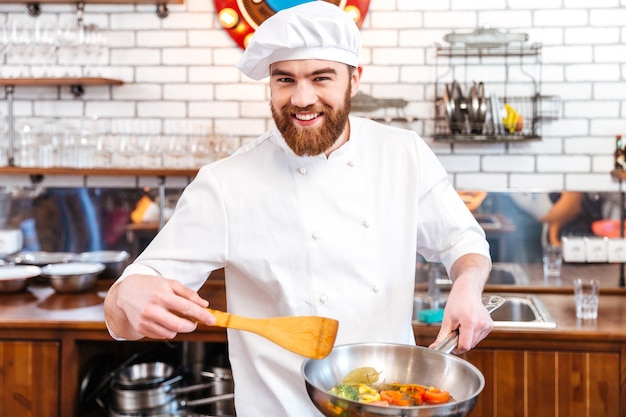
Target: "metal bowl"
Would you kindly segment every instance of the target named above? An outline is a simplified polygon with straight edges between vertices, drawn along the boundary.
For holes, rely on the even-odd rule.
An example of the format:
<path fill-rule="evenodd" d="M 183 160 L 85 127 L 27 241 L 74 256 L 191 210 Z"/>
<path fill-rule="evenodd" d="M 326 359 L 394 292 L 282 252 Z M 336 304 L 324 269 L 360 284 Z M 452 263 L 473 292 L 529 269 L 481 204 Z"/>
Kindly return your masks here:
<path fill-rule="evenodd" d="M 130 263 L 130 254 L 125 251 L 101 250 L 103 251 L 97 251 L 83 252 L 78 256 L 77 260 L 83 262 L 97 262 L 105 264 L 105 269 L 100 276 L 102 278 L 116 278 L 120 276 L 124 269 Z"/>
<path fill-rule="evenodd" d="M 48 278 L 50 284 L 58 293 L 77 293 L 86 291 L 94 286 L 100 273 L 105 269 L 105 265 L 101 263 L 75 262 L 70 263 L 50 264 L 42 268 L 41 273 L 42 276 Z"/>
<path fill-rule="evenodd" d="M 456 356 L 424 347 L 407 345 L 378 343 L 362 343 L 335 347 L 327 357 L 321 360 L 307 360 L 303 363 L 302 370 L 308 395 L 316 407 L 327 417 L 346 416 L 372 417 L 389 416 L 418 417 L 468 416 L 475 406 L 479 394 L 485 386 L 484 377 L 478 369 L 468 362 Z M 433 386 L 449 391 L 454 401 L 445 404 L 416 406 L 382 406 L 367 404 L 349 400 L 330 394 L 328 390 L 342 381 L 347 373 L 359 367 L 373 367 L 380 371 L 380 381 L 420 384 L 426 386 Z"/>
<path fill-rule="evenodd" d="M 161 383 L 169 379 L 176 374 L 176 368 L 172 365 L 165 362 L 144 362 L 131 365 L 122 369 L 117 373 L 116 384 L 125 388 L 137 389 L 141 388 L 152 387 Z"/>
<path fill-rule="evenodd" d="M 0 293 L 13 293 L 23 291 L 32 279 L 40 275 L 41 271 L 40 267 L 29 265 L 4 265 L 0 267 Z"/>

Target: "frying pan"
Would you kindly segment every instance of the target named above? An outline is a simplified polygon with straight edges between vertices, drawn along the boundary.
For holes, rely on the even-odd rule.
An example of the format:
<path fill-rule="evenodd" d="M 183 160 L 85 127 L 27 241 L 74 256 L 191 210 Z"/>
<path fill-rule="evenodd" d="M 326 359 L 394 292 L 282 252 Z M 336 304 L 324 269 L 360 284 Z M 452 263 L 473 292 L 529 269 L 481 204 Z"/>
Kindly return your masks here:
<path fill-rule="evenodd" d="M 302 370 L 308 395 L 316 407 L 327 417 L 351 417 L 355 416 L 364 417 L 396 416 L 409 417 L 464 417 L 470 414 L 485 383 L 483 375 L 475 366 L 460 358 L 450 354 L 458 340 L 458 335 L 453 335 L 435 349 L 418 346 L 382 343 L 364 343 L 336 346 L 327 357 L 321 360 L 308 360 L 303 363 Z M 351 371 L 360 367 L 373 367 L 381 372 L 379 381 L 420 384 L 426 386 L 433 386 L 449 391 L 454 401 L 445 404 L 414 406 L 378 406 L 345 399 L 329 393 L 328 390 L 342 381 L 343 377 Z M 487 308 L 493 311 L 505 301 L 500 297 L 495 296 L 488 299 Z"/>

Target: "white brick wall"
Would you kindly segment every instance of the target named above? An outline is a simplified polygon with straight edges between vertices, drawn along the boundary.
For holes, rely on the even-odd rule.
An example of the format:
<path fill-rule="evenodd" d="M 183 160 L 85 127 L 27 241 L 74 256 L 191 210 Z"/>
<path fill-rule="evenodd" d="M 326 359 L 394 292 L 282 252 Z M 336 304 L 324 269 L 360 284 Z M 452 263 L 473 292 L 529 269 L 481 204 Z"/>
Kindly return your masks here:
<path fill-rule="evenodd" d="M 609 178 L 615 134 L 626 134 L 626 0 L 489 0 L 481 1 L 371 0 L 370 11 L 362 28 L 363 48 L 361 60 L 365 68 L 361 90 L 378 98 L 402 98 L 409 101 L 405 114 L 417 120 L 409 125 L 425 137 L 448 170 L 455 185 L 460 188 L 519 189 L 553 189 L 616 190 L 618 185 Z M 104 26 L 108 32 L 109 52 L 104 58 L 103 75 L 124 80 L 125 85 L 113 87 L 87 87 L 83 97 L 76 100 L 65 87 L 18 87 L 15 92 L 14 113 L 16 118 L 57 118 L 77 126 L 83 116 L 114 120 L 147 120 L 159 122 L 182 120 L 205 124 L 218 132 L 236 135 L 244 142 L 260 134 L 271 125 L 266 82 L 254 82 L 241 76 L 234 66 L 242 51 L 219 26 L 215 18 L 213 2 L 209 0 L 187 0 L 184 5 L 171 5 L 169 18 L 157 18 L 154 5 L 85 5 L 85 22 Z M 468 32 L 483 24 L 529 34 L 531 42 L 542 42 L 541 93 L 562 98 L 561 118 L 542 125 L 543 141 L 514 144 L 444 144 L 431 142 L 434 84 L 437 75 L 433 50 L 434 42 L 443 43 L 443 36 L 452 31 Z M 494 89 L 501 89 L 506 78 L 512 82 L 508 91 L 524 94 L 524 76 L 515 66 L 507 73 L 496 59 L 458 73 L 458 77 L 489 82 Z M 58 24 L 75 19 L 73 5 L 43 5 L 40 19 Z M 0 9 L 0 29 L 16 19 L 25 19 L 24 6 L 1 4 Z M 7 106 L 0 102 L 0 135 L 6 128 Z M 0 71 L 19 70 L 19 62 L 1 61 Z M 83 179 L 56 178 L 53 183 L 83 184 Z M 28 178 L 0 178 L 3 183 L 28 183 Z M 93 180 L 99 184 L 112 179 Z"/>

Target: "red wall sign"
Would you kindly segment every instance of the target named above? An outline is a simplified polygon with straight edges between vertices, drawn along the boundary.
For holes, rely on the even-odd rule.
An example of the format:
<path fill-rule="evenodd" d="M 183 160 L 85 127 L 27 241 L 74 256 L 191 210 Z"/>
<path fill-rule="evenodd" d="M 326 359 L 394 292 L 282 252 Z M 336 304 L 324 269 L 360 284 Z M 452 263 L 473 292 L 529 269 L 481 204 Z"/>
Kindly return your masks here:
<path fill-rule="evenodd" d="M 278 11 L 311 1 L 311 0 L 214 0 L 218 21 L 231 37 L 241 48 L 245 48 L 249 38 L 263 21 L 274 14 Z M 340 7 L 353 17 L 358 26 L 361 27 L 367 13 L 369 6 L 370 0 L 313 0 L 314 1 L 327 1 Z"/>

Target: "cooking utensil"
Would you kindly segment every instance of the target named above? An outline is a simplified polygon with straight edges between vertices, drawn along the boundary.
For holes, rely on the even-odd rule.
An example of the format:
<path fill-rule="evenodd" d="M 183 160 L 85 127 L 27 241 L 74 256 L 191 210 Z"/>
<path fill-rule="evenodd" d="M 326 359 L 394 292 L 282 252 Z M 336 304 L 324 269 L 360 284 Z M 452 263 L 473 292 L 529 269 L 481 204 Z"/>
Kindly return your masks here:
<path fill-rule="evenodd" d="M 234 382 L 231 369 L 217 366 L 211 366 L 200 373 L 202 380 L 214 382 L 215 384 L 208 389 L 206 394 L 210 397 L 230 393 L 234 393 Z M 234 416 L 235 414 L 234 399 L 225 399 L 227 400 L 218 401 L 208 405 L 207 407 L 198 409 L 198 410 L 212 416 Z"/>
<path fill-rule="evenodd" d="M 111 417 L 216 417 L 213 415 L 208 415 L 203 413 L 199 413 L 185 409 L 173 410 L 174 411 L 162 410 L 151 410 L 147 412 L 142 412 L 138 413 L 134 412 L 126 412 L 116 411 L 112 409 L 108 409 L 108 415 Z M 229 415 L 219 415 L 222 417 L 234 417 Z"/>
<path fill-rule="evenodd" d="M 180 397 L 181 394 L 185 394 L 196 391 L 206 389 L 216 382 L 205 383 L 187 386 L 179 386 L 183 376 L 179 375 L 170 380 L 151 388 L 135 389 L 124 388 L 118 387 L 115 383 L 111 390 L 111 395 L 112 403 L 110 408 L 118 412 L 130 413 L 141 413 L 141 415 L 168 415 L 173 412 L 189 407 L 200 405 L 204 405 L 226 400 L 235 397 L 233 393 L 192 400 L 188 400 Z"/>
<path fill-rule="evenodd" d="M 134 389 L 150 387 L 163 382 L 170 378 L 175 374 L 176 370 L 173 365 L 163 362 L 144 362 L 131 365 L 122 369 L 117 373 L 116 384 L 120 386 Z"/>
<path fill-rule="evenodd" d="M 446 85 L 444 90 L 443 99 L 443 103 L 445 108 L 448 125 L 451 131 L 455 123 L 455 104 L 453 99 L 452 101 L 452 92 L 449 86 Z"/>
<path fill-rule="evenodd" d="M 100 263 L 76 262 L 53 264 L 44 266 L 41 270 L 41 276 L 48 278 L 51 286 L 59 293 L 76 293 L 83 292 L 91 288 L 96 283 L 98 276 L 105 268 L 104 264 Z"/>
<path fill-rule="evenodd" d="M 445 352 L 453 350 L 459 335 L 454 332 L 434 349 L 418 346 L 382 343 L 361 343 L 336 346 L 324 360 L 306 360 L 301 367 L 308 395 L 316 407 L 327 417 L 345 416 L 372 417 L 391 416 L 414 417 L 441 417 L 446 416 L 467 417 L 475 406 L 478 396 L 484 387 L 485 381 L 483 375 L 475 366 L 464 360 Z M 407 406 L 379 406 L 345 399 L 332 394 L 327 391 L 342 381 L 345 375 L 358 367 L 373 367 L 381 372 L 379 380 L 418 384 L 437 387 L 449 391 L 454 401 L 443 404 L 406 407 Z M 501 296 L 483 297 L 483 301 L 490 312 L 498 308 L 505 301 Z"/>
<path fill-rule="evenodd" d="M 468 106 L 468 100 L 464 97 L 459 84 L 457 81 L 453 81 L 453 83 L 446 86 L 446 92 L 444 96 L 444 102 L 446 102 L 448 113 L 450 130 L 454 134 L 462 134 L 465 128 L 466 117 Z"/>
<path fill-rule="evenodd" d="M 491 94 L 489 99 L 490 105 L 490 111 L 492 119 L 494 130 L 494 134 L 499 135 L 504 134 L 504 127 L 502 121 L 501 110 L 499 100 L 495 94 Z"/>
<path fill-rule="evenodd" d="M 312 359 L 321 359 L 327 356 L 332 349 L 335 341 L 339 322 L 329 318 L 314 316 L 299 316 L 264 318 L 250 318 L 234 315 L 221 311 L 208 309 L 216 318 L 215 326 L 247 331 L 255 333 L 293 352 Z"/>
<path fill-rule="evenodd" d="M 484 83 L 479 81 L 478 85 L 475 81 L 470 90 L 470 104 L 468 107 L 468 115 L 472 134 L 481 134 L 483 129 L 483 124 L 485 120 L 486 113 L 487 99 L 485 98 L 484 87 Z"/>
<path fill-rule="evenodd" d="M 29 265 L 8 265 L 4 266 L 0 266 L 0 293 L 14 293 L 24 290 L 32 279 L 40 275 L 41 271 L 40 267 Z"/>

